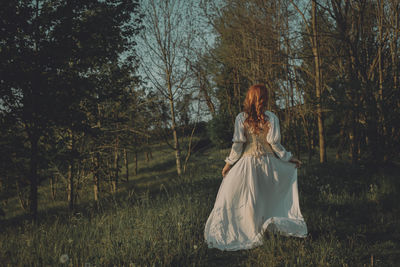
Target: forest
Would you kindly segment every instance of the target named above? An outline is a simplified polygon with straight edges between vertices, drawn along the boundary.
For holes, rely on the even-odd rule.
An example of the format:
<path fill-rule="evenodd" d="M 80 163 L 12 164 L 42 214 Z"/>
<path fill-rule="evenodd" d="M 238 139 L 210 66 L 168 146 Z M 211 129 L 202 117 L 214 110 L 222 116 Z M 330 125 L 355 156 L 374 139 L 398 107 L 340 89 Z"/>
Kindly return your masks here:
<path fill-rule="evenodd" d="M 400 0 L 84 0 L 6 0 L 0 4 L 0 266 L 47 265 L 96 266 L 395 266 L 400 259 L 399 161 L 400 137 Z M 299 172 L 299 196 L 303 213 L 309 229 L 309 237 L 303 240 L 267 234 L 264 246 L 249 251 L 225 252 L 208 249 L 203 237 L 204 225 L 218 191 L 225 157 L 229 154 L 236 115 L 242 110 L 247 89 L 254 84 L 264 84 L 268 90 L 268 108 L 279 117 L 283 145 L 304 163 Z"/>

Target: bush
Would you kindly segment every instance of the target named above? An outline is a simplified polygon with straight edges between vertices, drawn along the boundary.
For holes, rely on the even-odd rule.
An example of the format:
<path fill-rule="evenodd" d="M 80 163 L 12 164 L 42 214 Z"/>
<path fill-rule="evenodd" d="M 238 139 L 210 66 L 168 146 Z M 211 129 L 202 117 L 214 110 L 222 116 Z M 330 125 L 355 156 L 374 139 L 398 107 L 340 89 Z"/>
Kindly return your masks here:
<path fill-rule="evenodd" d="M 219 112 L 213 119 L 208 122 L 207 129 L 208 135 L 211 141 L 216 147 L 221 148 L 226 148 L 231 147 L 234 128 L 231 118 L 226 112 Z"/>

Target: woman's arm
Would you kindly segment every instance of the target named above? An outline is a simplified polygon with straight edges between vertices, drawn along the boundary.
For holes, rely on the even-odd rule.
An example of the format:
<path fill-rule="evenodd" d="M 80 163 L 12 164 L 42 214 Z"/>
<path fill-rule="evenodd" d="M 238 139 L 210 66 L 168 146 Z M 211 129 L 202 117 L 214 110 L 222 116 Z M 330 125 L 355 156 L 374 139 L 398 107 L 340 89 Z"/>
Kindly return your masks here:
<path fill-rule="evenodd" d="M 225 160 L 226 164 L 224 168 L 223 167 L 222 175 L 223 177 L 228 173 L 230 169 L 241 156 L 242 154 L 244 145 L 247 140 L 245 135 L 244 128 L 244 115 L 245 114 L 241 113 L 236 116 L 235 122 L 234 133 L 232 141 L 233 141 L 232 147 L 229 155 Z"/>
<path fill-rule="evenodd" d="M 232 166 L 233 165 L 231 165 L 228 163 L 226 163 L 222 171 L 222 176 L 225 177 L 227 173 L 228 173 Z"/>
<path fill-rule="evenodd" d="M 234 142 L 232 145 L 231 150 L 229 155 L 225 160 L 226 163 L 232 165 L 234 165 L 237 160 L 241 157 L 243 149 L 244 143 L 242 142 Z"/>
<path fill-rule="evenodd" d="M 292 156 L 292 158 L 288 161 L 295 164 L 296 166 L 294 167 L 299 168 L 300 168 L 302 164 L 302 162 L 296 158 Z"/>
<path fill-rule="evenodd" d="M 266 111 L 266 115 L 267 115 L 269 119 L 270 125 L 269 131 L 267 135 L 267 141 L 271 146 L 274 151 L 278 156 L 281 160 L 285 161 L 290 162 L 293 157 L 292 153 L 287 151 L 282 145 L 280 142 L 281 142 L 281 136 L 280 129 L 279 120 L 276 115 L 272 112 L 268 111 Z"/>

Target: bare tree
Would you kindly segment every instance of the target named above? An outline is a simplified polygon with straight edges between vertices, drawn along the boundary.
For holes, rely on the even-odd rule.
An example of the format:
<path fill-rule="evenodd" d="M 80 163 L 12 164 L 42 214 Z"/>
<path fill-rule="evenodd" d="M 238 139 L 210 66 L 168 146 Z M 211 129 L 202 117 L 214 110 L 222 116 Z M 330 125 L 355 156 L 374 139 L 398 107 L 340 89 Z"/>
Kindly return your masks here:
<path fill-rule="evenodd" d="M 176 167 L 178 175 L 182 174 L 181 151 L 178 135 L 177 126 L 176 101 L 183 96 L 188 84 L 189 76 L 189 65 L 187 61 L 189 51 L 188 47 L 193 39 L 192 30 L 191 32 L 192 25 L 188 13 L 190 6 L 187 2 L 179 0 L 151 0 L 142 2 L 145 29 L 142 34 L 140 44 L 142 48 L 141 53 L 142 67 L 147 77 L 155 88 L 169 104 L 170 118 L 170 127 L 172 131 L 174 143 L 172 147 L 175 151 Z"/>
<path fill-rule="evenodd" d="M 327 161 L 325 145 L 325 137 L 324 130 L 325 132 L 323 113 L 322 101 L 321 94 L 322 94 L 323 82 L 321 68 L 320 50 L 319 45 L 317 18 L 317 4 L 316 0 L 312 0 L 311 15 L 311 28 L 309 25 L 305 15 L 300 9 L 294 2 L 293 0 L 290 0 L 292 4 L 302 17 L 305 26 L 308 34 L 314 59 L 314 77 L 315 85 L 316 107 L 318 122 L 319 144 L 320 160 L 321 164 Z"/>

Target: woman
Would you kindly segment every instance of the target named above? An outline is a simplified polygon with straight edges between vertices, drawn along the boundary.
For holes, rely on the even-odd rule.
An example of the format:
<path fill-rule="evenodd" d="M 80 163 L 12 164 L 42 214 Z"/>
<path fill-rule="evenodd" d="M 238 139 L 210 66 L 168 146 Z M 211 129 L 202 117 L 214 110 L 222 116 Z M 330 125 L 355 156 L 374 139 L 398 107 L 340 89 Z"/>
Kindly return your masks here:
<path fill-rule="evenodd" d="M 209 247 L 217 248 L 223 250 L 232 250 L 249 249 L 261 245 L 265 230 L 276 232 L 290 236 L 305 237 L 307 233 L 307 228 L 299 208 L 297 181 L 297 169 L 302 163 L 298 160 L 280 144 L 281 140 L 279 122 L 275 114 L 266 110 L 268 100 L 266 87 L 262 85 L 253 85 L 248 90 L 244 104 L 244 110 L 236 116 L 232 149 L 226 160 L 226 164 L 222 171 L 223 180 L 220 186 L 214 207 L 206 223 L 205 230 L 205 239 Z"/>

